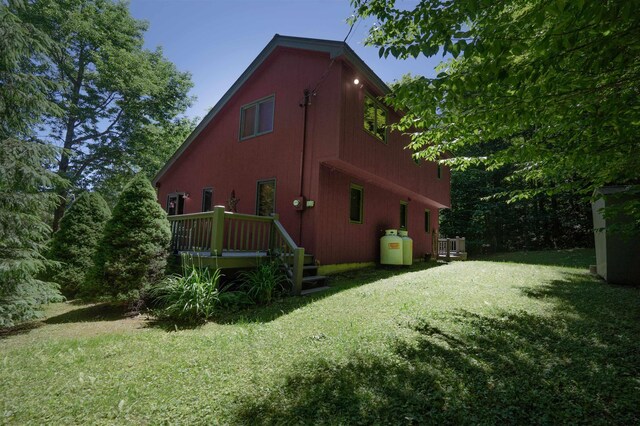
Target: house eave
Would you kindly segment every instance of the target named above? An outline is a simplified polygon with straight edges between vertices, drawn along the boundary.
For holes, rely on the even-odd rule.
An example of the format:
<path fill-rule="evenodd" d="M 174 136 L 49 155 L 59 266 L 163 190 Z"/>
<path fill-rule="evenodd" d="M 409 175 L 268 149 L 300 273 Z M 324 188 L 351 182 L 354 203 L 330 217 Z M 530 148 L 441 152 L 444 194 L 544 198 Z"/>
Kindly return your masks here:
<path fill-rule="evenodd" d="M 262 51 L 258 55 L 209 112 L 201 121 L 152 180 L 155 187 L 161 178 L 172 166 L 179 157 L 188 149 L 191 144 L 228 102 L 272 53 L 276 48 L 283 47 L 329 53 L 331 60 L 342 56 L 353 65 L 372 83 L 384 94 L 390 93 L 390 89 L 371 69 L 345 42 L 319 39 L 284 36 L 276 34 Z"/>

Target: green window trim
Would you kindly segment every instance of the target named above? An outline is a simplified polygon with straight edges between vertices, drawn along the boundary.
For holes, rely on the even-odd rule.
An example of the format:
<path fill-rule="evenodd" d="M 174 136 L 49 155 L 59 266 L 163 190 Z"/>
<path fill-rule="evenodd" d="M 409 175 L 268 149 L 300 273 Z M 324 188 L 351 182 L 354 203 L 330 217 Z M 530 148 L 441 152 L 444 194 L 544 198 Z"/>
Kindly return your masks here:
<path fill-rule="evenodd" d="M 364 213 L 363 209 L 364 201 L 364 190 L 362 186 L 355 184 L 350 184 L 349 205 L 349 219 L 350 223 L 358 224 L 362 224 L 364 221 Z"/>
<path fill-rule="evenodd" d="M 431 231 L 431 213 L 430 209 L 425 209 L 425 231 L 426 233 L 430 233 Z"/>
<path fill-rule="evenodd" d="M 212 211 L 213 207 L 213 188 L 211 187 L 205 187 L 202 191 L 202 212 L 205 212 Z"/>
<path fill-rule="evenodd" d="M 241 141 L 253 138 L 262 135 L 273 132 L 275 112 L 275 95 L 270 95 L 245 105 L 241 107 L 240 116 L 239 140 Z"/>
<path fill-rule="evenodd" d="M 400 201 L 400 224 L 399 229 L 406 230 L 407 230 L 408 224 L 408 203 L 404 201 Z"/>
<path fill-rule="evenodd" d="M 276 178 L 270 179 L 258 180 L 256 184 L 256 215 L 261 216 L 269 216 L 276 212 Z"/>
<path fill-rule="evenodd" d="M 377 139 L 386 144 L 387 144 L 387 121 L 388 114 L 386 108 L 384 108 L 382 104 L 369 95 L 365 93 L 364 108 L 363 127 L 365 131 Z"/>

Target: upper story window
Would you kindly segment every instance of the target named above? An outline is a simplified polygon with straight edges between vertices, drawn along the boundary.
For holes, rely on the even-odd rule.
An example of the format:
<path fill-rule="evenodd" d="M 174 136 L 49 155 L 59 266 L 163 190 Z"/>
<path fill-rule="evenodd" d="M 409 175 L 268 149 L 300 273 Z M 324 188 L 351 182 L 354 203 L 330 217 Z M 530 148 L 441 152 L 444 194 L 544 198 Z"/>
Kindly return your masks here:
<path fill-rule="evenodd" d="M 273 131 L 274 111 L 274 96 L 270 96 L 270 97 L 259 100 L 250 104 L 241 107 L 240 134 L 240 140 L 241 140 L 253 137 Z"/>
<path fill-rule="evenodd" d="M 387 133 L 386 129 L 387 119 L 387 111 L 381 104 L 368 95 L 365 96 L 364 115 L 364 129 L 384 143 L 387 143 Z"/>

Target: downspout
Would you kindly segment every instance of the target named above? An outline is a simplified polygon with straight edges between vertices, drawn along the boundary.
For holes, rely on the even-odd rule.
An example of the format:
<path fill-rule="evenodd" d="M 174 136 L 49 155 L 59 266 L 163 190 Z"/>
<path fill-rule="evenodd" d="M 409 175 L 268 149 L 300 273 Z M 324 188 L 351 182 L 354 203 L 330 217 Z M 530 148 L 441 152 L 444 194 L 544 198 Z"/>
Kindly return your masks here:
<path fill-rule="evenodd" d="M 304 89 L 304 93 L 303 102 L 299 104 L 303 109 L 303 124 L 302 145 L 301 149 L 299 190 L 299 196 L 303 198 L 303 187 L 304 175 L 305 155 L 306 148 L 307 130 L 307 110 L 310 103 L 310 97 L 311 93 L 309 89 Z M 304 209 L 299 210 L 300 215 L 299 224 L 299 245 L 302 246 L 302 221 Z"/>

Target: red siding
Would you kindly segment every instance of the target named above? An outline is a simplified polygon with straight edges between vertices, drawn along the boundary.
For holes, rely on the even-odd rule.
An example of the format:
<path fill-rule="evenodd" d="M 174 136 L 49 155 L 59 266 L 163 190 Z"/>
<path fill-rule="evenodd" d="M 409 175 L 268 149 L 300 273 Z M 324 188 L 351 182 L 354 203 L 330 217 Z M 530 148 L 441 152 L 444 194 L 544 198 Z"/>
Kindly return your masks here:
<path fill-rule="evenodd" d="M 173 192 L 188 192 L 191 196 L 186 200 L 184 214 L 201 211 L 203 187 L 214 187 L 213 205 L 226 205 L 232 189 L 240 200 L 237 206 L 240 213 L 256 214 L 256 181 L 266 179 L 276 179 L 276 210 L 293 238 L 299 242 L 299 213 L 291 207 L 291 202 L 299 193 L 300 162 L 302 148 L 303 110 L 300 106 L 304 89 L 310 87 L 320 79 L 331 61 L 327 54 L 279 48 L 262 65 L 159 180 L 159 200 L 165 208 L 167 195 Z M 339 99 L 338 68 L 333 67 L 318 91 L 318 95 L 312 98 L 310 109 L 320 109 L 324 112 L 311 118 L 308 127 L 322 129 L 323 139 L 337 147 L 339 110 L 330 107 Z M 271 133 L 239 141 L 240 112 L 241 106 L 270 95 L 275 95 L 274 129 Z"/>
<path fill-rule="evenodd" d="M 213 205 L 226 205 L 232 189 L 240 200 L 237 206 L 239 212 L 254 214 L 256 209 L 256 184 L 258 180 L 276 179 L 276 209 L 284 226 L 296 242 L 315 255 L 322 264 L 375 261 L 379 255 L 379 239 L 385 229 L 399 227 L 400 200 L 408 202 L 408 231 L 414 242 L 415 257 L 431 252 L 431 236 L 424 230 L 424 209 L 430 208 L 432 227 L 438 228 L 438 208 L 449 205 L 449 171 L 443 167 L 442 179 L 437 179 L 437 166 L 433 163 L 415 164 L 405 147 L 409 138 L 392 132 L 386 146 L 363 129 L 363 108 L 365 92 L 377 95 L 372 86 L 340 59 L 332 61 L 326 53 L 279 47 L 254 73 L 158 181 L 160 202 L 166 207 L 167 194 L 174 192 L 188 192 L 190 196 L 185 203 L 185 214 L 201 211 L 203 187 L 213 187 Z M 274 131 L 270 133 L 239 142 L 240 112 L 242 106 L 270 95 L 275 95 Z M 316 89 L 307 108 L 307 120 L 304 177 L 302 195 L 315 202 L 315 207 L 299 212 L 292 207 L 292 200 L 300 194 L 300 180 L 304 110 L 301 106 L 305 89 Z M 349 223 L 349 189 L 351 182 L 364 186 L 364 224 Z M 354 86 L 353 80 L 357 75 L 363 87 Z"/>
<path fill-rule="evenodd" d="M 326 166 L 321 168 L 320 178 L 321 194 L 317 207 L 322 211 L 317 224 L 317 237 L 316 258 L 323 264 L 362 262 L 369 262 L 379 259 L 379 239 L 386 229 L 398 229 L 400 220 L 400 202 L 405 201 L 408 205 L 408 218 L 407 229 L 414 242 L 414 257 L 421 257 L 426 253 L 431 253 L 431 234 L 425 231 L 424 218 L 424 209 L 431 209 L 431 227 L 437 228 L 438 218 L 438 210 L 435 205 L 429 205 L 413 200 L 358 179 L 335 169 Z M 349 222 L 349 192 L 351 183 L 363 186 L 363 224 L 358 224 Z"/>

